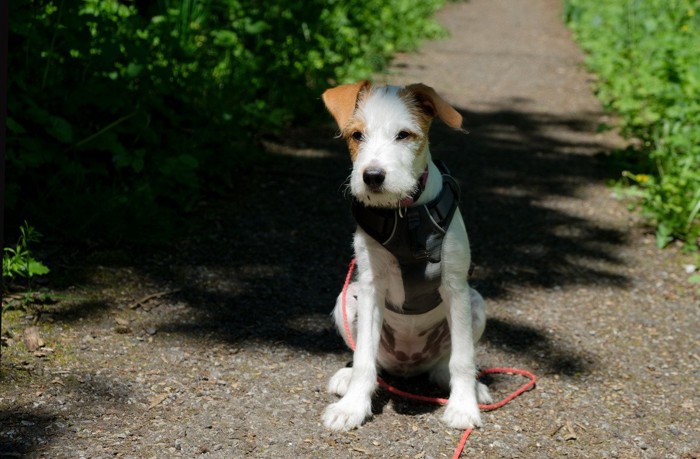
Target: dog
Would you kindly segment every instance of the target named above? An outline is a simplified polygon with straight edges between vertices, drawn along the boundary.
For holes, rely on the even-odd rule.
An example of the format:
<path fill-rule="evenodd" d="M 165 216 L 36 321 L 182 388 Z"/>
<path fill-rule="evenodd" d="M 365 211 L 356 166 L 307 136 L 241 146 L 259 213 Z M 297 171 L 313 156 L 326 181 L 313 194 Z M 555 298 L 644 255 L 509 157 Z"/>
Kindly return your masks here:
<path fill-rule="evenodd" d="M 442 419 L 450 427 L 464 429 L 482 425 L 478 403 L 491 403 L 488 388 L 476 380 L 475 347 L 485 328 L 486 316 L 484 299 L 467 283 L 471 260 L 468 237 L 458 206 L 460 188 L 443 165 L 432 160 L 428 140 L 430 126 L 435 116 L 455 130 L 461 130 L 462 116 L 429 86 L 415 83 L 404 87 L 375 85 L 365 80 L 327 89 L 321 97 L 347 143 L 352 164 L 349 187 L 353 199 L 352 210 L 358 225 L 353 241 L 357 268 L 356 278 L 338 298 L 333 313 L 335 323 L 346 344 L 351 345 L 343 323 L 342 296 L 346 294 L 346 312 L 355 348 L 352 367 L 342 368 L 329 380 L 328 391 L 341 396 L 340 400 L 328 406 L 323 415 L 324 425 L 330 430 L 343 431 L 359 427 L 372 413 L 371 398 L 377 386 L 378 367 L 391 374 L 408 377 L 427 372 L 431 380 L 451 393 Z"/>

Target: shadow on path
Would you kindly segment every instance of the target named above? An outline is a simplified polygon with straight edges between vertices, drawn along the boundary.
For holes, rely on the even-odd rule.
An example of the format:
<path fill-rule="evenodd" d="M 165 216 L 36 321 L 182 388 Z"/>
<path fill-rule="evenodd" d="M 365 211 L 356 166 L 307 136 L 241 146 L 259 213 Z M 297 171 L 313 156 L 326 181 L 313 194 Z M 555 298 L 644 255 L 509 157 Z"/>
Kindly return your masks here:
<path fill-rule="evenodd" d="M 274 152 L 235 173 L 239 180 L 229 200 L 208 205 L 192 223 L 197 230 L 167 255 L 142 265 L 143 274 L 158 283 L 183 289 L 174 300 L 186 303 L 192 312 L 187 320 L 162 318 L 160 331 L 190 335 L 211 336 L 231 343 L 270 342 L 318 352 L 341 352 L 345 348 L 327 319 L 343 281 L 352 252 L 351 239 L 354 226 L 342 187 L 351 167 L 343 142 L 334 138 L 331 127 L 294 129 L 285 137 L 268 142 Z M 596 114 L 566 119 L 542 113 L 496 109 L 487 113 L 462 111 L 469 134 L 455 132 L 436 121 L 431 137 L 433 157 L 444 159 L 463 187 L 462 209 L 473 248 L 473 257 L 477 267 L 475 282 L 486 298 L 504 297 L 523 288 L 547 288 L 571 285 L 611 285 L 624 288 L 629 281 L 619 273 L 621 261 L 615 256 L 616 247 L 625 243 L 625 234 L 569 212 L 562 202 L 578 207 L 582 188 L 605 178 L 593 155 L 606 147 L 592 142 Z M 507 334 L 514 344 L 528 340 L 538 332 L 492 320 L 495 337 Z M 550 366 L 566 373 L 583 367 L 576 356 L 559 355 Z"/>
<path fill-rule="evenodd" d="M 50 442 L 57 432 L 52 431 L 51 427 L 56 421 L 58 416 L 44 413 L 35 409 L 27 410 L 18 408 L 8 410 L 0 409 L 0 458 L 24 457 L 36 449 L 40 448 Z M 5 430 L 2 426 L 8 426 L 13 425 L 12 429 Z"/>
<path fill-rule="evenodd" d="M 565 118 L 548 114 L 503 110 L 481 113 L 462 110 L 469 134 L 464 136 L 438 124 L 435 129 L 439 143 L 433 142 L 436 157 L 446 157 L 453 172 L 461 181 L 464 194 L 462 208 L 472 244 L 473 258 L 478 268 L 484 268 L 486 273 L 476 274 L 484 294 L 489 297 L 501 296 L 524 286 L 539 288 L 572 285 L 611 285 L 623 287 L 628 284 L 627 278 L 619 273 L 620 261 L 616 255 L 616 246 L 625 244 L 625 234 L 616 229 L 603 226 L 600 222 L 583 218 L 568 209 L 587 206 L 582 188 L 606 180 L 604 168 L 595 160 L 595 154 L 605 150 L 606 145 L 590 142 L 596 127 L 597 114 L 585 114 L 580 118 Z M 440 155 L 441 148 L 447 151 L 448 155 Z"/>

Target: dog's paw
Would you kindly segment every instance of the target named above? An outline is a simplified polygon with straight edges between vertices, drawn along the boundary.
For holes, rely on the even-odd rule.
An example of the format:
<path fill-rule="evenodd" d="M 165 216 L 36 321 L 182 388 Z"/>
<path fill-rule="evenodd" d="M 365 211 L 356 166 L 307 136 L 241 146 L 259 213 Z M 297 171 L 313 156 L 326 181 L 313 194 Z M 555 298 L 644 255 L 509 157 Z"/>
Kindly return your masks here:
<path fill-rule="evenodd" d="M 344 398 L 337 402 L 328 406 L 323 415 L 323 422 L 326 428 L 336 431 L 347 431 L 360 426 L 363 422 L 371 413 L 371 402 L 363 403 L 358 403 L 354 400 L 349 400 Z"/>
<path fill-rule="evenodd" d="M 480 413 L 478 405 L 475 403 L 463 403 L 465 402 L 449 399 L 445 412 L 442 418 L 443 422 L 450 427 L 460 429 L 466 429 L 475 427 L 479 427 L 482 425 Z"/>
<path fill-rule="evenodd" d="M 476 384 L 476 391 L 477 399 L 480 404 L 493 404 L 493 399 L 487 386 L 477 381 Z"/>
<path fill-rule="evenodd" d="M 331 378 L 328 384 L 327 388 L 328 392 L 341 396 L 344 396 L 347 392 L 352 374 L 352 368 L 342 368 L 335 373 Z"/>

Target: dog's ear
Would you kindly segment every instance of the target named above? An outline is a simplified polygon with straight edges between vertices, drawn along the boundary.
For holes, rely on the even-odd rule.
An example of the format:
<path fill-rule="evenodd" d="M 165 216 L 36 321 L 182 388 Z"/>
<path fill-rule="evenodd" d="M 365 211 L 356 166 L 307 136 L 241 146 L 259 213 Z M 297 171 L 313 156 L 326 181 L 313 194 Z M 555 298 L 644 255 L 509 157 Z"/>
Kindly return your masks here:
<path fill-rule="evenodd" d="M 372 84 L 366 80 L 362 80 L 355 83 L 338 86 L 327 90 L 322 94 L 322 98 L 327 108 L 335 119 L 340 129 L 342 130 L 354 112 L 360 93 Z"/>
<path fill-rule="evenodd" d="M 456 111 L 453 107 L 437 94 L 435 90 L 428 86 L 420 83 L 406 86 L 406 89 L 410 91 L 423 106 L 425 106 L 431 116 L 437 116 L 445 122 L 449 126 L 455 129 L 462 129 L 462 123 L 463 119 L 460 113 Z"/>

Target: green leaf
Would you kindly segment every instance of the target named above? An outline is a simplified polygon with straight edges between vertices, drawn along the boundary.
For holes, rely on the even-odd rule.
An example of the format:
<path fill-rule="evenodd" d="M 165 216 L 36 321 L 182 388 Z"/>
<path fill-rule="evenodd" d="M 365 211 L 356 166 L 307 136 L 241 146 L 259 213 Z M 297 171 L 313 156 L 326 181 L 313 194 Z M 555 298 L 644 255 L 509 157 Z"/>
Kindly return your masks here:
<path fill-rule="evenodd" d="M 213 39 L 214 45 L 219 46 L 228 47 L 232 47 L 238 43 L 238 37 L 236 33 L 230 30 L 215 30 L 211 32 Z"/>
<path fill-rule="evenodd" d="M 658 25 L 656 20 L 652 18 L 649 18 L 644 21 L 644 26 L 646 30 L 646 31 L 651 33 L 657 30 Z"/>
<path fill-rule="evenodd" d="M 140 75 L 143 68 L 143 66 L 132 62 L 133 63 L 129 63 L 127 67 L 125 72 L 128 77 L 134 78 Z"/>
<path fill-rule="evenodd" d="M 42 263 L 36 260 L 30 258 L 28 265 L 28 273 L 30 277 L 37 275 L 44 275 L 50 272 L 49 268 Z"/>
<path fill-rule="evenodd" d="M 6 124 L 7 128 L 11 133 L 18 134 L 24 134 L 26 131 L 23 127 L 12 118 L 8 115 L 6 118 Z"/>
<path fill-rule="evenodd" d="M 656 244 L 658 248 L 663 248 L 667 246 L 672 240 L 670 228 L 666 224 L 661 223 L 657 226 L 656 239 Z"/>
<path fill-rule="evenodd" d="M 142 171 L 144 167 L 144 161 L 142 158 L 138 158 L 132 161 L 131 165 L 132 169 L 137 173 Z"/>
<path fill-rule="evenodd" d="M 52 136 L 58 140 L 64 143 L 71 143 L 73 140 L 73 131 L 72 127 L 68 121 L 63 118 L 56 116 L 49 116 L 49 123 L 47 127 L 47 132 Z"/>
<path fill-rule="evenodd" d="M 259 34 L 269 29 L 271 27 L 263 21 L 258 21 L 252 22 L 252 20 L 247 20 L 245 24 L 245 31 L 250 34 L 253 35 Z"/>

